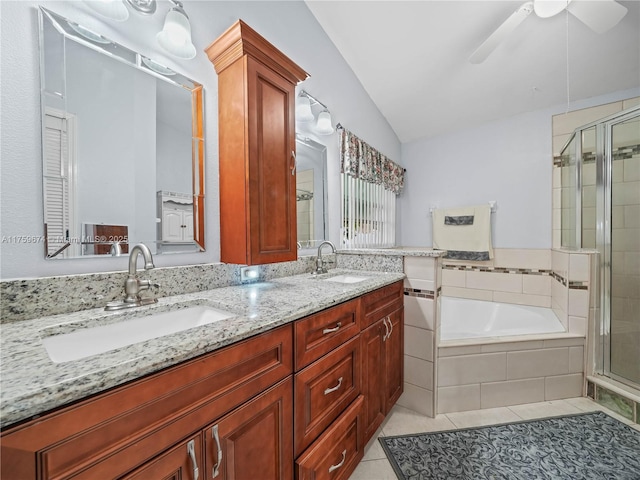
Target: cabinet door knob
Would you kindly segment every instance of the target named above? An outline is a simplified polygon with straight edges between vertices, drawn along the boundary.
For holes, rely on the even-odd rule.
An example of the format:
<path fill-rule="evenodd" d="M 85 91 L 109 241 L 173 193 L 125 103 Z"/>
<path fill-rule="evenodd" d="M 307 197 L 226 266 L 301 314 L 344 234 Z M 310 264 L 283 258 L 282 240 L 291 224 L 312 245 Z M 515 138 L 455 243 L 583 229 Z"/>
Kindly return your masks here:
<path fill-rule="evenodd" d="M 293 165 L 291 170 L 291 174 L 294 175 L 295 175 L 297 166 L 297 161 L 296 154 L 294 150 L 292 150 L 291 153 L 292 158 L 293 162 Z"/>
<path fill-rule="evenodd" d="M 343 380 L 343 376 L 338 379 L 338 384 L 334 387 L 328 388 L 324 390 L 324 395 L 328 395 L 328 394 L 333 392 L 339 389 L 341 386 Z"/>
<path fill-rule="evenodd" d="M 190 440 L 187 444 L 187 450 L 189 455 L 191 459 L 193 471 L 193 480 L 198 480 L 199 474 L 199 470 L 196 456 L 195 451 L 195 442 L 194 440 Z"/>
<path fill-rule="evenodd" d="M 330 473 L 342 467 L 346 459 L 346 454 L 347 450 L 345 448 L 342 453 L 342 459 L 339 463 L 335 465 L 331 465 L 328 470 L 329 472 Z"/>
<path fill-rule="evenodd" d="M 341 327 L 341 322 L 337 322 L 336 325 L 336 327 L 323 329 L 323 334 L 327 334 L 332 333 L 338 331 Z"/>
<path fill-rule="evenodd" d="M 218 425 L 215 425 L 212 429 L 212 436 L 215 440 L 217 449 L 217 461 L 213 468 L 212 478 L 216 478 L 219 474 L 221 464 L 223 456 L 219 436 L 218 429 Z"/>

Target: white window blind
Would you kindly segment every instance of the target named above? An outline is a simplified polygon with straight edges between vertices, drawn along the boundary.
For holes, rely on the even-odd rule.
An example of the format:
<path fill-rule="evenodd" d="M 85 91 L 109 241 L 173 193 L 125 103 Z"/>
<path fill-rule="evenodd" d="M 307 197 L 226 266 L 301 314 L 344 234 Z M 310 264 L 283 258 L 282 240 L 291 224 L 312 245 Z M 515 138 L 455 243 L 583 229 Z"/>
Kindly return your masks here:
<path fill-rule="evenodd" d="M 346 174 L 342 173 L 341 177 L 342 193 L 342 236 L 343 248 L 376 248 L 391 247 L 395 245 L 396 216 L 396 194 L 384 188 L 382 184 L 370 183 Z"/>

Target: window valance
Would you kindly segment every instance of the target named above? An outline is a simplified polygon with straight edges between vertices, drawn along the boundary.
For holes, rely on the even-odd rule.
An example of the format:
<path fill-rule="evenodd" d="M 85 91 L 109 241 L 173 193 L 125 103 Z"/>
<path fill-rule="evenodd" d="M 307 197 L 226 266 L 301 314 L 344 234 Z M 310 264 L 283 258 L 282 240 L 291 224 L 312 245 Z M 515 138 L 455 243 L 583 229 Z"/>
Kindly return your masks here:
<path fill-rule="evenodd" d="M 386 189 L 391 191 L 398 195 L 404 187 L 404 178 L 405 172 L 402 167 L 390 159 L 346 129 L 342 128 L 340 131 L 340 142 L 341 172 L 369 183 L 380 184 Z"/>

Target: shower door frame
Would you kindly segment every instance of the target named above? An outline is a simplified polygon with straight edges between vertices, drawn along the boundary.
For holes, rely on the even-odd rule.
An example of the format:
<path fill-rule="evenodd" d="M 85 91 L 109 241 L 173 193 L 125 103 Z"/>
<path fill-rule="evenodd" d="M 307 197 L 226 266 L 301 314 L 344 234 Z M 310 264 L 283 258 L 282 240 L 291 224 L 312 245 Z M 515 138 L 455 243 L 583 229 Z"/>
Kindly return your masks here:
<path fill-rule="evenodd" d="M 614 126 L 640 116 L 640 107 L 634 107 L 601 120 L 596 127 L 597 143 L 598 151 L 596 157 L 597 166 L 596 177 L 596 244 L 600 257 L 599 281 L 602 286 L 600 290 L 600 312 L 601 328 L 597 330 L 603 335 L 602 341 L 595 343 L 603 347 L 602 355 L 596 357 L 602 364 L 600 369 L 596 363 L 597 371 L 614 380 L 636 388 L 640 388 L 640 385 L 631 379 L 620 376 L 611 371 L 611 295 L 612 273 L 612 201 L 613 185 L 612 176 L 613 168 L 612 139 Z M 599 145 L 602 145 L 603 160 L 599 162 L 600 149 Z"/>
<path fill-rule="evenodd" d="M 612 251 L 612 170 L 613 166 L 612 149 L 612 134 L 614 126 L 640 116 L 640 105 L 600 119 L 576 128 L 562 150 L 563 153 L 575 138 L 574 150 L 575 158 L 575 244 L 570 247 L 582 248 L 582 201 L 583 197 L 582 172 L 583 165 L 582 142 L 583 131 L 595 128 L 596 138 L 596 188 L 595 192 L 596 208 L 596 249 L 598 253 L 598 269 L 595 278 L 597 285 L 592 285 L 596 292 L 599 308 L 596 315 L 594 364 L 595 372 L 618 382 L 640 389 L 640 385 L 627 378 L 617 375 L 611 371 L 611 313 Z"/>

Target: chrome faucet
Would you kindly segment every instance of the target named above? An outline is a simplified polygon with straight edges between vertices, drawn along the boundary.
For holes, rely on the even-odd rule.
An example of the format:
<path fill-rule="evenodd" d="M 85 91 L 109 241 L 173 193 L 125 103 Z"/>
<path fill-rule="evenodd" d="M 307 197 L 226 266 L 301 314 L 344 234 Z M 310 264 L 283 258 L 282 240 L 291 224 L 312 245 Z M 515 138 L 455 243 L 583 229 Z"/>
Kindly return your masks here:
<path fill-rule="evenodd" d="M 144 269 L 147 270 L 155 268 L 151 252 L 146 245 L 141 243 L 136 245 L 131 249 L 129 257 L 129 267 L 128 276 L 125 282 L 125 296 L 124 301 L 118 301 L 107 304 L 104 310 L 116 310 L 150 304 L 158 302 L 156 298 L 141 298 L 139 293 L 152 287 L 158 288 L 159 284 L 152 284 L 150 280 L 142 280 L 138 278 L 137 271 L 137 260 L 139 255 L 142 254 L 144 259 Z"/>
<path fill-rule="evenodd" d="M 321 274 L 328 273 L 326 266 L 326 262 L 323 261 L 322 256 L 322 247 L 325 245 L 329 245 L 332 249 L 332 253 L 336 253 L 336 249 L 332 242 L 328 241 L 324 241 L 318 246 L 318 250 L 316 262 L 316 269 L 312 273 L 312 275 L 316 275 Z"/>

